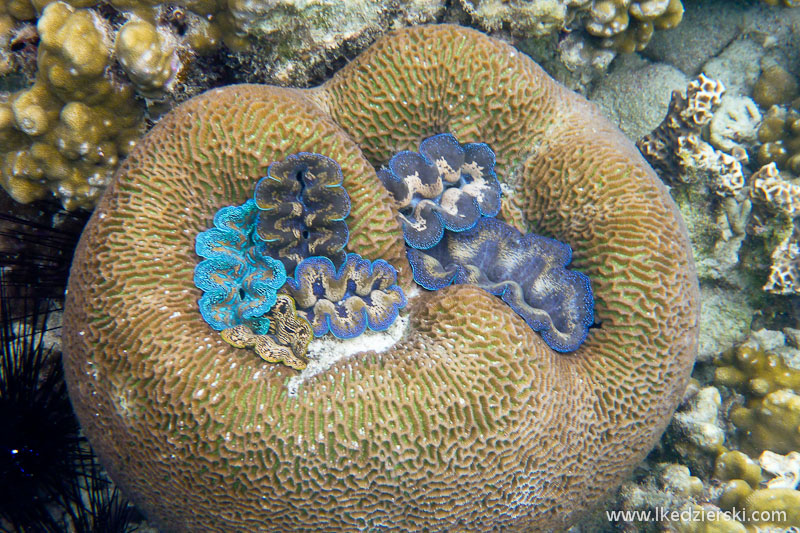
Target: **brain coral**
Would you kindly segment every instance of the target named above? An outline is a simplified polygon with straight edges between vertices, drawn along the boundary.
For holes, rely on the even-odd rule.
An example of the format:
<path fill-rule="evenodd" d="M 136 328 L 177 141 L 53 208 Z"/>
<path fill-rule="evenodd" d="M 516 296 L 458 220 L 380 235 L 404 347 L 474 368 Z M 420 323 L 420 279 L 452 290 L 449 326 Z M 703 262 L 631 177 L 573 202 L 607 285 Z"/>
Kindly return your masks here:
<path fill-rule="evenodd" d="M 654 444 L 679 400 L 695 356 L 699 310 L 697 282 L 685 227 L 666 190 L 632 145 L 585 100 L 555 83 L 532 61 L 508 45 L 471 30 L 445 25 L 402 30 L 382 39 L 318 89 L 298 90 L 248 85 L 213 90 L 184 103 L 155 126 L 126 160 L 83 233 L 71 271 L 63 338 L 69 390 L 79 418 L 108 471 L 145 514 L 166 531 L 342 531 L 387 529 L 419 531 L 516 531 L 565 527 L 614 488 Z M 263 362 L 248 351 L 233 348 L 212 332 L 196 310 L 194 236 L 212 225 L 213 214 L 223 206 L 243 203 L 270 163 L 302 150 L 324 154 L 340 163 L 351 200 L 349 249 L 371 259 L 382 258 L 398 268 L 398 282 L 410 296 L 410 272 L 397 213 L 374 171 L 400 150 L 416 148 L 423 137 L 450 131 L 462 142 L 487 142 L 497 154 L 496 174 L 510 188 L 504 212 L 518 226 L 568 243 L 574 249 L 573 266 L 591 277 L 598 323 L 579 350 L 566 356 L 553 351 L 501 300 L 471 285 L 459 285 L 409 298 L 407 327 L 401 339 L 385 351 L 359 353 L 305 379 L 293 395 L 286 384 L 298 371 Z"/>

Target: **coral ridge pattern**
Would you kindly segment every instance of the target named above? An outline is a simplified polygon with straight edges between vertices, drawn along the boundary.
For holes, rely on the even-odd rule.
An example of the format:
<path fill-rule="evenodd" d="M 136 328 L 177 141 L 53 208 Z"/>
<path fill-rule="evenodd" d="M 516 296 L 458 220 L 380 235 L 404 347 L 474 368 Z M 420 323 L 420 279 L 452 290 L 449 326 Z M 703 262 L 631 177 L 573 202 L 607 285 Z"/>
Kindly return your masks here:
<path fill-rule="evenodd" d="M 170 112 L 136 145 L 115 176 L 82 235 L 72 267 L 64 317 L 65 374 L 78 417 L 109 474 L 162 531 L 343 531 L 389 529 L 400 531 L 522 531 L 564 529 L 621 482 L 656 442 L 682 395 L 696 352 L 699 307 L 697 281 L 685 227 L 665 188 L 628 140 L 587 101 L 554 82 L 537 65 L 511 46 L 459 26 L 441 25 L 401 30 L 379 40 L 324 85 L 307 90 L 248 85 L 219 88 L 197 96 Z M 407 290 L 412 282 L 397 206 L 374 173 L 397 152 L 416 148 L 423 138 L 447 130 L 462 142 L 485 142 L 496 151 L 495 175 L 510 188 L 500 215 L 522 232 L 532 231 L 571 245 L 574 267 L 591 278 L 598 326 L 575 352 L 566 357 L 552 349 L 505 303 L 476 286 L 455 285 L 409 297 L 407 330 L 388 350 L 355 354 L 304 380 L 293 396 L 286 384 L 298 371 L 260 360 L 212 335 L 195 306 L 202 293 L 193 283 L 195 235 L 212 226 L 211 213 L 251 198 L 254 176 L 266 176 L 269 163 L 299 152 L 322 153 L 339 163 L 351 202 L 348 251 L 395 265 L 398 285 Z"/>
<path fill-rule="evenodd" d="M 546 343 L 557 352 L 569 352 L 577 349 L 587 336 L 589 326 L 593 323 L 593 297 L 589 278 L 582 273 L 564 268 L 571 262 L 572 252 L 569 246 L 555 240 L 533 234 L 523 235 L 516 229 L 496 219 L 482 218 L 472 230 L 461 233 L 447 233 L 444 239 L 432 249 L 423 251 L 410 248 L 408 254 L 415 280 L 428 290 L 437 290 L 451 284 L 474 284 L 501 298 L 524 319 L 533 330 L 541 332 Z"/>

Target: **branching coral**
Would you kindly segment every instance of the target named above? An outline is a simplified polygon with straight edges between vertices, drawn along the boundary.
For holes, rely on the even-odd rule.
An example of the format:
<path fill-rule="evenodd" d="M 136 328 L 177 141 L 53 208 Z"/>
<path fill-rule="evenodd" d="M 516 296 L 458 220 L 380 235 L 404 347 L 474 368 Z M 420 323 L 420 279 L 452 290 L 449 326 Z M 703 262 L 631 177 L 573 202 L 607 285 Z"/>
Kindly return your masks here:
<path fill-rule="evenodd" d="M 396 269 L 382 259 L 372 262 L 361 258 L 358 254 L 350 253 L 337 271 L 330 259 L 323 257 L 312 257 L 304 260 L 297 267 L 293 278 L 287 279 L 287 289 L 299 308 L 299 314 L 312 324 L 314 335 L 318 337 L 330 331 L 334 336 L 345 339 L 356 337 L 369 328 L 376 331 L 386 330 L 398 316 L 399 310 L 408 303 L 402 290 L 396 283 Z"/>
<path fill-rule="evenodd" d="M 298 153 L 290 156 L 282 161 L 272 163 L 267 170 L 267 176 L 261 179 L 255 188 L 255 200 L 259 209 L 257 234 L 264 242 L 268 252 L 282 261 L 290 274 L 305 257 L 322 256 L 330 258 L 338 267 L 345 259 L 344 248 L 348 240 L 349 232 L 345 219 L 350 211 L 350 199 L 342 184 L 343 177 L 341 169 L 335 161 L 323 155 L 310 153 Z"/>
<path fill-rule="evenodd" d="M 574 351 L 582 344 L 593 321 L 593 297 L 589 278 L 582 273 L 566 269 L 573 255 L 569 246 L 552 239 L 532 234 L 524 235 L 512 227 L 494 219 L 484 218 L 471 230 L 461 233 L 448 233 L 438 246 L 424 252 L 409 248 L 409 261 L 413 269 L 415 282 L 430 290 L 437 290 L 451 284 L 471 283 L 501 297 L 535 331 L 541 332 L 542 337 L 549 346 L 559 352 Z"/>
<path fill-rule="evenodd" d="M 393 196 L 400 210 L 404 236 L 407 244 L 413 248 L 426 249 L 436 245 L 442 238 L 445 229 L 455 232 L 471 229 L 482 216 L 496 216 L 500 209 L 500 185 L 495 174 L 495 153 L 484 143 L 471 143 L 460 145 L 452 134 L 440 134 L 424 140 L 420 145 L 419 153 L 406 151 L 397 154 L 389 161 L 388 168 L 379 170 L 378 177 Z"/>
<path fill-rule="evenodd" d="M 256 245 L 253 239 L 253 231 L 256 219 L 257 209 L 254 201 L 250 200 L 241 206 L 223 208 L 214 217 L 214 228 L 198 234 L 196 241 L 196 254 L 207 259 L 198 264 L 194 273 L 194 284 L 205 292 L 199 301 L 200 311 L 205 321 L 214 329 L 219 331 L 242 324 L 249 326 L 258 334 L 265 334 L 271 325 L 266 315 L 275 303 L 277 292 L 287 279 L 283 264 L 265 254 L 262 245 Z"/>
<path fill-rule="evenodd" d="M 602 501 L 648 453 L 681 397 L 696 351 L 699 307 L 697 283 L 686 231 L 667 191 L 622 133 L 582 98 L 555 83 L 525 55 L 504 43 L 464 28 L 442 24 L 399 31 L 377 42 L 324 85 L 311 91 L 241 84 L 214 90 L 184 103 L 165 117 L 141 140 L 102 199 L 80 240 L 71 272 L 64 317 L 65 370 L 76 414 L 111 475 L 129 493 L 154 525 L 171 531 L 345 531 L 393 528 L 417 531 L 566 529 L 583 510 Z M 286 389 L 296 371 L 245 356 L 213 334 L 196 311 L 194 235 L 210 226 L 209 213 L 251 198 L 254 176 L 264 176 L 269 163 L 301 151 L 325 154 L 340 163 L 351 202 L 348 249 L 365 257 L 385 260 L 398 268 L 398 286 L 410 287 L 411 280 L 397 208 L 374 173 L 392 155 L 445 128 L 464 142 L 484 141 L 497 151 L 496 175 L 510 187 L 506 203 L 519 212 L 519 221 L 572 246 L 574 266 L 591 277 L 598 323 L 576 354 L 566 357 L 549 348 L 507 304 L 475 286 L 457 285 L 409 298 L 407 326 L 399 340 L 381 350 L 353 354 L 303 381 L 293 396 Z"/>

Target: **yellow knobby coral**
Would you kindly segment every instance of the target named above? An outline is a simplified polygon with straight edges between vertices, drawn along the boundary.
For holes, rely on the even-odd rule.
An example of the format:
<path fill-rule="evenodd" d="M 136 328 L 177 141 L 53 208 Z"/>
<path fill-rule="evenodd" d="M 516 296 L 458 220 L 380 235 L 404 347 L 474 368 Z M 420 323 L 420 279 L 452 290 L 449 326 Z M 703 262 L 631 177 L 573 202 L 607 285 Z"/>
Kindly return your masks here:
<path fill-rule="evenodd" d="M 0 103 L 0 138 L 4 141 L 0 150 L 0 183 L 15 200 L 25 203 L 41 198 L 52 192 L 58 196 L 67 209 L 92 207 L 109 182 L 121 158 L 125 157 L 143 130 L 142 114 L 129 85 L 116 84 L 109 75 L 110 45 L 104 22 L 93 11 L 76 9 L 63 2 L 55 2 L 48 5 L 38 22 L 40 38 L 37 78 L 32 86 L 12 95 L 8 102 Z"/>
<path fill-rule="evenodd" d="M 655 29 L 669 29 L 678 25 L 683 17 L 683 6 L 681 0 L 594 0 L 589 10 L 590 18 L 586 25 L 586 30 L 592 35 L 602 38 L 602 46 L 613 49 L 619 52 L 628 53 L 644 49 L 651 39 Z"/>
<path fill-rule="evenodd" d="M 772 106 L 766 114 L 758 131 L 758 139 L 763 143 L 759 147 L 757 156 L 759 164 L 764 165 L 775 163 L 779 168 L 788 170 L 796 175 L 800 175 L 800 98 L 796 98 L 787 108 L 776 105 Z"/>
<path fill-rule="evenodd" d="M 175 46 L 167 34 L 160 33 L 153 24 L 143 20 L 132 20 L 123 25 L 117 34 L 115 42 L 115 50 L 119 61 L 129 78 L 143 95 L 151 97 L 157 97 L 167 90 L 177 75 L 180 65 Z"/>

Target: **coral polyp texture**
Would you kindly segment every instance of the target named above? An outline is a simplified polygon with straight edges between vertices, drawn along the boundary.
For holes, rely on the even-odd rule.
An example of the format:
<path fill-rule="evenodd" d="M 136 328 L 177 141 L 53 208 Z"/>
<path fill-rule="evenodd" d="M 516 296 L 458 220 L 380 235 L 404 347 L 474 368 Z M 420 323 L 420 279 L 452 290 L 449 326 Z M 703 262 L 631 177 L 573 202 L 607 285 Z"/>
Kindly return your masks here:
<path fill-rule="evenodd" d="M 409 249 L 408 254 L 416 282 L 430 290 L 437 290 L 453 283 L 476 285 L 501 298 L 535 331 L 541 332 L 545 342 L 557 352 L 575 351 L 585 339 L 593 319 L 593 296 L 589 278 L 582 273 L 564 268 L 571 262 L 572 252 L 569 246 L 555 240 L 533 234 L 523 235 L 516 229 L 498 220 L 486 218 L 481 220 L 473 229 L 462 233 L 448 233 L 436 247 L 424 251 Z"/>
<path fill-rule="evenodd" d="M 346 255 L 346 261 L 337 269 L 328 257 L 313 257 L 303 260 L 297 267 L 293 278 L 287 279 L 287 290 L 298 306 L 300 315 L 312 324 L 314 335 L 318 337 L 330 331 L 335 337 L 347 339 L 360 335 L 368 328 L 377 331 L 386 330 L 396 319 L 400 309 L 406 306 L 407 300 L 401 288 L 396 285 L 396 270 L 384 260 L 371 262 L 362 258 L 357 254 L 351 253 Z"/>
<path fill-rule="evenodd" d="M 253 238 L 257 209 L 254 201 L 250 200 L 241 206 L 224 208 L 218 211 L 214 218 L 214 227 L 197 235 L 195 248 L 197 255 L 206 258 L 196 266 L 193 279 L 196 287 L 204 292 L 198 303 L 202 317 L 214 329 L 219 331 L 242 324 L 251 327 L 257 335 L 268 332 L 270 322 L 266 315 L 276 301 L 277 292 L 286 281 L 286 272 L 282 263 L 266 254 L 263 246 L 256 243 Z"/>
<path fill-rule="evenodd" d="M 378 177 L 394 198 L 400 210 L 404 236 L 407 244 L 413 248 L 426 249 L 435 245 L 441 240 L 445 229 L 455 232 L 471 229 L 482 216 L 494 217 L 500 210 L 500 185 L 494 172 L 495 154 L 485 143 L 460 144 L 452 134 L 439 134 L 424 140 L 420 145 L 419 152 L 403 151 L 393 156 L 386 169 L 378 170 Z"/>
<path fill-rule="evenodd" d="M 321 154 L 299 153 L 290 156 L 282 161 L 272 163 L 268 168 L 267 175 L 257 182 L 254 198 L 259 209 L 257 233 L 269 254 L 281 260 L 290 274 L 304 258 L 311 256 L 323 256 L 329 258 L 339 267 L 345 259 L 344 248 L 348 241 L 349 233 L 345 220 L 351 207 L 349 195 L 342 186 L 343 177 L 341 168 L 334 160 Z"/>
<path fill-rule="evenodd" d="M 554 82 L 531 59 L 504 43 L 463 27 L 441 25 L 402 30 L 381 39 L 322 86 L 309 91 L 250 85 L 219 88 L 189 100 L 164 117 L 137 145 L 102 198 L 79 243 L 71 273 L 64 319 L 65 368 L 72 400 L 86 432 L 111 476 L 153 523 L 165 531 L 350 531 L 388 528 L 409 531 L 514 531 L 565 528 L 617 486 L 654 445 L 679 401 L 695 357 L 698 328 L 698 286 L 686 230 L 667 191 L 631 143 L 588 102 Z M 212 226 L 211 215 L 222 207 L 244 203 L 252 194 L 252 176 L 265 176 L 268 164 L 300 151 L 324 154 L 339 163 L 351 201 L 349 251 L 394 265 L 409 300 L 404 330 L 380 350 L 353 354 L 304 379 L 290 395 L 288 385 L 298 371 L 251 357 L 209 332 L 195 305 L 202 292 L 193 285 L 194 235 Z M 496 175 L 510 187 L 505 205 L 522 225 L 573 247 L 573 267 L 591 277 L 597 327 L 577 351 L 567 356 L 552 350 L 506 303 L 476 286 L 458 285 L 414 295 L 397 208 L 374 172 L 397 152 L 416 148 L 424 137 L 448 130 L 461 142 L 485 142 L 497 152 Z"/>

